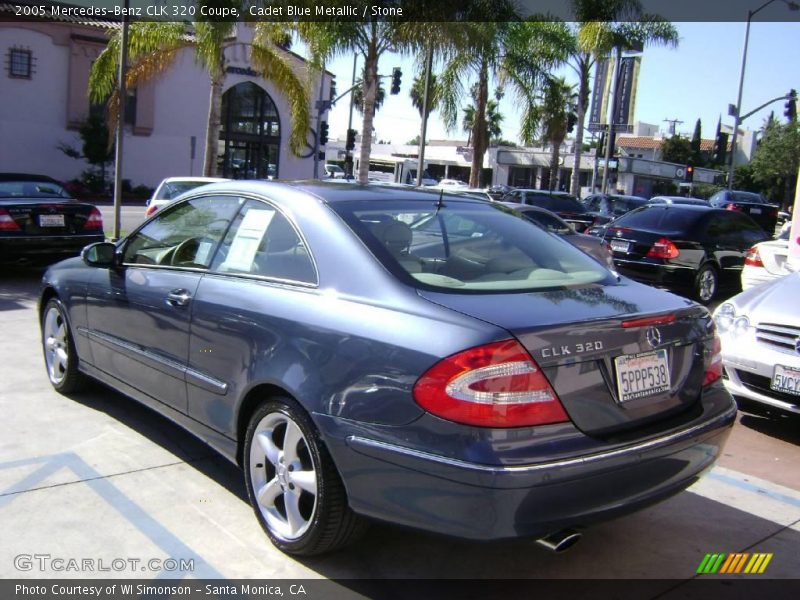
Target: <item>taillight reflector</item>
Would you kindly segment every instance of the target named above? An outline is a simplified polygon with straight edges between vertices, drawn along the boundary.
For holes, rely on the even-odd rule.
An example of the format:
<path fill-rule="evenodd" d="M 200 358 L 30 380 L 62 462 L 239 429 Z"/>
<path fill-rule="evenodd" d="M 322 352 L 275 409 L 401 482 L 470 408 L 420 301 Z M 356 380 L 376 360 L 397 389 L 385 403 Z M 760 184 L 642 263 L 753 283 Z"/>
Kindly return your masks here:
<path fill-rule="evenodd" d="M 555 392 L 537 364 L 516 340 L 506 340 L 469 349 L 440 361 L 423 374 L 414 386 L 413 395 L 418 404 L 432 414 L 454 422 L 484 427 L 519 427 L 564 422 L 569 420 Z"/>
<path fill-rule="evenodd" d="M 0 231 L 19 231 L 20 229 L 18 225 L 10 215 L 7 210 L 0 208 Z"/>
<path fill-rule="evenodd" d="M 647 257 L 666 259 L 670 259 L 677 258 L 680 254 L 680 252 L 673 242 L 666 238 L 661 238 L 656 241 L 647 253 Z"/>
<path fill-rule="evenodd" d="M 722 378 L 723 368 L 721 350 L 721 341 L 715 329 L 711 343 L 711 346 L 706 355 L 706 367 L 703 382 L 703 386 L 709 385 Z"/>
<path fill-rule="evenodd" d="M 759 253 L 757 247 L 753 246 L 748 251 L 745 258 L 744 264 L 749 266 L 760 267 L 765 267 Z"/>
<path fill-rule="evenodd" d="M 158 206 L 156 205 L 152 205 L 151 203 L 151 205 L 147 207 L 145 214 L 146 218 L 151 216 L 153 214 L 158 210 Z"/>
<path fill-rule="evenodd" d="M 733 211 L 737 211 L 739 210 L 739 206 L 738 205 L 734 203 L 729 203 L 725 208 L 726 210 Z"/>
<path fill-rule="evenodd" d="M 102 215 L 100 211 L 95 206 L 92 210 L 89 216 L 84 225 L 84 229 L 89 230 L 103 230 L 103 224 Z"/>

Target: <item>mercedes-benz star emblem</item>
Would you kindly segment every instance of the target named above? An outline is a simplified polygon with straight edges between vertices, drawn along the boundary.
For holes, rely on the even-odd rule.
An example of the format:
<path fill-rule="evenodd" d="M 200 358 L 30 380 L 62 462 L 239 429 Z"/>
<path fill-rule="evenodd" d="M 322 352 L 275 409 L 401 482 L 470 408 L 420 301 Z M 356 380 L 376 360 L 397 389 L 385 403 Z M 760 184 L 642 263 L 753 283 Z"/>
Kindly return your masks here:
<path fill-rule="evenodd" d="M 661 344 L 661 335 L 659 330 L 655 327 L 649 327 L 646 333 L 646 339 L 652 348 L 655 348 Z"/>
<path fill-rule="evenodd" d="M 798 337 L 795 342 L 795 349 L 798 354 L 800 354 L 800 337 Z"/>

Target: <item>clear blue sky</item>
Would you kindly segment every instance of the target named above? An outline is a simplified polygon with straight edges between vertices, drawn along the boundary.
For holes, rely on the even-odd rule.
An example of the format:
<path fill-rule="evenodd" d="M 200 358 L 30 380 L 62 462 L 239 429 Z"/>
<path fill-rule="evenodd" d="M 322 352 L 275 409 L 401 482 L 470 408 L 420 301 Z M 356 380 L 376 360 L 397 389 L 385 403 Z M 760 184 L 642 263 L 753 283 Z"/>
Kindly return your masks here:
<path fill-rule="evenodd" d="M 636 120 L 667 126 L 662 120 L 676 118 L 685 122 L 677 130 L 691 135 L 697 117 L 702 119 L 704 137 L 713 138 L 719 115 L 725 123 L 733 124 L 733 119 L 727 116 L 728 104 L 736 102 L 745 26 L 743 22 L 726 23 L 676 23 L 681 39 L 678 49 L 647 47 L 644 52 L 636 105 Z M 769 99 L 786 93 L 792 88 L 800 89 L 800 23 L 754 22 L 751 27 L 742 111 L 747 112 Z M 402 92 L 397 96 L 389 95 L 375 118 L 377 138 L 403 144 L 419 134 L 419 113 L 412 107 L 408 92 L 414 73 L 414 58 L 391 54 L 383 57 L 380 64 L 380 73 L 389 74 L 396 65 L 403 69 Z M 504 137 L 516 141 L 519 128 L 519 115 L 509 94 L 501 103 Z M 352 74 L 352 56 L 344 56 L 330 63 L 327 68 L 336 74 L 339 93 L 349 88 Z M 330 114 L 331 138 L 343 137 L 347 127 L 348 102 L 343 98 Z M 429 139 L 467 139 L 460 129 L 448 134 L 437 114 L 433 113 L 429 126 Z M 749 118 L 743 125 L 758 130 L 772 109 L 778 117 L 783 118 L 784 103 L 778 102 Z M 354 111 L 354 129 L 361 129 L 361 116 Z M 569 78 L 571 73 L 568 69 L 564 74 Z"/>

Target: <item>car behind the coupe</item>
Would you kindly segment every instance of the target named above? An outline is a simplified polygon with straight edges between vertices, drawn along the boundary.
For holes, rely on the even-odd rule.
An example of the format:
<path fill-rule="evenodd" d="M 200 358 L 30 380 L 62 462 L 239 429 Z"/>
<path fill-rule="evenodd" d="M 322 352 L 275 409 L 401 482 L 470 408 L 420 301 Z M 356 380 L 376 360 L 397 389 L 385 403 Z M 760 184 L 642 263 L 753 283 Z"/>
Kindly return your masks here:
<path fill-rule="evenodd" d="M 718 341 L 710 314 L 702 306 L 618 276 L 561 239 L 492 203 L 431 191 L 330 183 L 227 182 L 197 189 L 163 209 L 121 242 L 91 245 L 80 258 L 59 263 L 45 273 L 40 304 L 44 355 L 50 382 L 62 393 L 76 390 L 85 376 L 96 378 L 166 415 L 242 466 L 253 511 L 273 543 L 284 552 L 309 555 L 332 550 L 356 539 L 367 517 L 477 541 L 518 537 L 544 538 L 558 550 L 578 538 L 570 529 L 633 511 L 682 491 L 715 463 L 735 417 L 735 405 L 722 384 Z"/>

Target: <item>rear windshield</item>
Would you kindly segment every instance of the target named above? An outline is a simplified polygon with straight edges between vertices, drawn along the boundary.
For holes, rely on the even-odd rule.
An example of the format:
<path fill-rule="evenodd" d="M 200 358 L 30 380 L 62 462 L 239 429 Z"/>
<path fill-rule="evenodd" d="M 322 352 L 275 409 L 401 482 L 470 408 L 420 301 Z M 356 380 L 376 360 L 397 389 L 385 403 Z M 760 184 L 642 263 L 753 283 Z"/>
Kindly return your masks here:
<path fill-rule="evenodd" d="M 544 194 L 534 193 L 529 192 L 525 194 L 525 203 L 547 209 L 556 212 L 560 212 L 564 211 L 571 212 L 584 213 L 586 209 L 576 198 L 566 195 L 552 196 Z"/>
<path fill-rule="evenodd" d="M 732 191 L 734 192 L 729 192 L 731 199 L 735 201 L 757 203 L 765 203 L 765 201 L 759 194 L 750 192 L 738 191 Z"/>
<path fill-rule="evenodd" d="M 664 206 L 646 206 L 626 213 L 614 221 L 614 226 L 660 232 L 684 232 L 691 228 L 696 221 L 705 213 L 704 211 L 682 210 Z"/>
<path fill-rule="evenodd" d="M 645 199 L 622 197 L 616 197 L 612 196 L 611 198 L 613 203 L 613 213 L 616 214 L 621 215 L 647 203 Z"/>
<path fill-rule="evenodd" d="M 159 200 L 171 200 L 186 192 L 201 186 L 207 185 L 211 182 L 203 181 L 176 181 L 174 182 L 168 182 L 161 186 L 156 197 Z"/>
<path fill-rule="evenodd" d="M 58 184 L 53 182 L 17 180 L 18 181 L 0 181 L 0 197 L 10 197 L 43 198 L 49 197 L 71 199 L 70 195 L 63 187 Z"/>
<path fill-rule="evenodd" d="M 507 208 L 469 202 L 447 201 L 438 208 L 436 202 L 404 201 L 393 202 L 384 200 L 377 202 L 338 202 L 331 205 L 385 266 L 400 279 L 422 289 L 469 293 L 485 293 L 553 289 L 599 283 L 611 284 L 616 281 L 606 269 L 567 242 L 514 214 Z"/>

